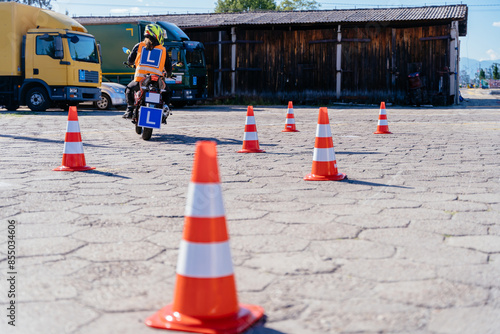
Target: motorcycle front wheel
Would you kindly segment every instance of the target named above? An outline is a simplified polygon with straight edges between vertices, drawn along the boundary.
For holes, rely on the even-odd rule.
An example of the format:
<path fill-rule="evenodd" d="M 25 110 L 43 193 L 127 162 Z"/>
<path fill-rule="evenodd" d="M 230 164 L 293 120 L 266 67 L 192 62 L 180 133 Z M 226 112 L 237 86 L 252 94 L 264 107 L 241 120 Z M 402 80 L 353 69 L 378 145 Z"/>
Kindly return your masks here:
<path fill-rule="evenodd" d="M 153 130 L 152 128 L 148 128 L 144 127 L 143 130 L 142 135 L 142 139 L 145 140 L 149 140 L 151 138 Z"/>

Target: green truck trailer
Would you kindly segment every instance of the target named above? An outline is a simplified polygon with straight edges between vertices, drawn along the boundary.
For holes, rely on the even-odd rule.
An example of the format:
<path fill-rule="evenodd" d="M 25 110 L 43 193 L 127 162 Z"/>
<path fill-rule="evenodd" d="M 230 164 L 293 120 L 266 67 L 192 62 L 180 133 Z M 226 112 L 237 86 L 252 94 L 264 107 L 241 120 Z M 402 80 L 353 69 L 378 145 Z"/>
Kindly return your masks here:
<path fill-rule="evenodd" d="M 166 30 L 167 34 L 164 44 L 173 63 L 172 77 L 166 81 L 172 92 L 172 103 L 174 107 L 180 108 L 187 104 L 191 105 L 198 101 L 204 101 L 207 97 L 207 73 L 204 48 L 202 43 L 190 40 L 188 36 L 177 26 L 168 22 L 155 22 Z M 127 85 L 133 78 L 134 70 L 126 67 L 123 63 L 128 57 L 121 50 L 125 47 L 131 50 L 135 44 L 141 41 L 143 37 L 145 26 L 151 22 L 144 21 L 115 24 L 108 24 L 104 23 L 83 23 L 88 31 L 93 35 L 101 46 L 102 62 L 102 75 L 111 81 Z"/>

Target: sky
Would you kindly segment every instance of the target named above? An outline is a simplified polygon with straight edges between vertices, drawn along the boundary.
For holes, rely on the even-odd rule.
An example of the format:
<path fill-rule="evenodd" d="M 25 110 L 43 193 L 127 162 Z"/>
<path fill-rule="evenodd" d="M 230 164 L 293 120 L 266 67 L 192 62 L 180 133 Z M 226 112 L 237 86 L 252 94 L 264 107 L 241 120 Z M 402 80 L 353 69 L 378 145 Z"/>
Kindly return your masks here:
<path fill-rule="evenodd" d="M 342 0 L 338 2 L 331 0 L 316 0 L 322 10 L 362 8 L 389 8 L 405 6 L 426 6 L 461 4 L 468 4 L 468 17 L 467 36 L 460 38 L 460 56 L 475 59 L 480 61 L 489 60 L 500 60 L 500 0 L 474 0 L 452 1 L 426 0 L 422 1 L 382 0 Z M 162 1 L 148 0 L 122 0 L 118 1 L 108 0 L 51 0 L 52 10 L 71 16 L 109 16 L 163 14 L 214 13 L 216 0 L 196 0 L 182 1 L 166 0 Z M 281 0 L 276 0 L 277 4 Z"/>

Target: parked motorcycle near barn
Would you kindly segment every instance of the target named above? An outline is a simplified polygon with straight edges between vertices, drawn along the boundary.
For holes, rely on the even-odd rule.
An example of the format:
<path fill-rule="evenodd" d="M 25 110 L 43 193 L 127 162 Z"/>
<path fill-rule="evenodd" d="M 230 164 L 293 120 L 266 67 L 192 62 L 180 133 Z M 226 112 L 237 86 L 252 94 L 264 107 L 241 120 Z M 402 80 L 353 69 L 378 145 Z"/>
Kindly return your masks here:
<path fill-rule="evenodd" d="M 420 72 L 413 72 L 408 75 L 408 81 L 409 89 L 408 87 L 409 98 L 410 104 L 419 106 L 423 104 L 425 99 L 424 94 L 424 86 L 420 76 Z"/>

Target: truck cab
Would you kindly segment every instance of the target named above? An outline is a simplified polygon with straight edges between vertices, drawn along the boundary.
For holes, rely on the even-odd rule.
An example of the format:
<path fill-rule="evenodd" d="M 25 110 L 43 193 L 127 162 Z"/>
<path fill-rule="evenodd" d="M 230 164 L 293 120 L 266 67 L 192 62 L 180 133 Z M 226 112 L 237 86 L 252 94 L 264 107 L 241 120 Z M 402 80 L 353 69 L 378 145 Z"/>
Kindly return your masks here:
<path fill-rule="evenodd" d="M 172 93 L 171 102 L 173 106 L 178 108 L 196 103 L 207 99 L 207 73 L 204 47 L 202 43 L 190 40 L 188 36 L 176 25 L 168 22 L 161 21 L 157 22 L 168 34 L 163 44 L 167 50 L 172 61 L 172 77 L 167 79 L 166 82 Z M 143 39 L 145 26 L 153 22 L 145 21 L 111 24 L 107 19 L 102 21 L 97 18 L 90 18 L 87 24 L 85 18 L 79 18 L 92 35 L 96 37 L 102 47 L 102 66 L 103 76 L 112 81 L 126 85 L 133 79 L 134 71 L 124 66 L 123 61 L 127 59 L 121 51 L 123 47 L 131 49 Z"/>
<path fill-rule="evenodd" d="M 21 105 L 27 105 L 32 111 L 42 111 L 54 106 L 65 108 L 69 105 L 75 105 L 81 102 L 100 100 L 101 66 L 100 53 L 94 37 L 79 23 L 65 15 L 48 10 L 12 2 L 0 3 L 0 19 L 2 30 L 0 37 L 0 43 L 3 47 L 0 57 L 0 105 L 4 105 L 10 110 L 15 110 Z"/>
<path fill-rule="evenodd" d="M 187 35 L 178 27 L 174 24 L 163 21 L 155 22 L 162 27 L 168 33 L 164 45 L 168 52 L 172 62 L 172 74 L 173 78 L 167 82 L 172 92 L 171 102 L 174 107 L 180 108 L 187 104 L 191 105 L 198 101 L 204 101 L 207 97 L 207 75 L 204 46 L 201 42 L 191 41 Z"/>
<path fill-rule="evenodd" d="M 94 37 L 85 33 L 69 31 L 60 31 L 52 29 L 29 29 L 23 41 L 23 51 L 22 62 L 24 66 L 25 79 L 21 88 L 21 101 L 24 101 L 29 108 L 36 111 L 42 111 L 53 105 L 62 107 L 88 101 L 94 101 L 100 98 L 100 90 L 94 86 L 100 85 L 100 62 L 98 49 Z"/>
<path fill-rule="evenodd" d="M 207 96 L 207 86 L 205 57 L 203 44 L 199 42 L 185 41 L 180 42 L 166 42 L 164 44 L 171 58 L 172 64 L 172 74 L 173 78 L 167 81 L 172 91 L 172 104 L 176 107 L 182 107 L 188 104 L 193 104 L 195 101 L 206 100 Z"/>

